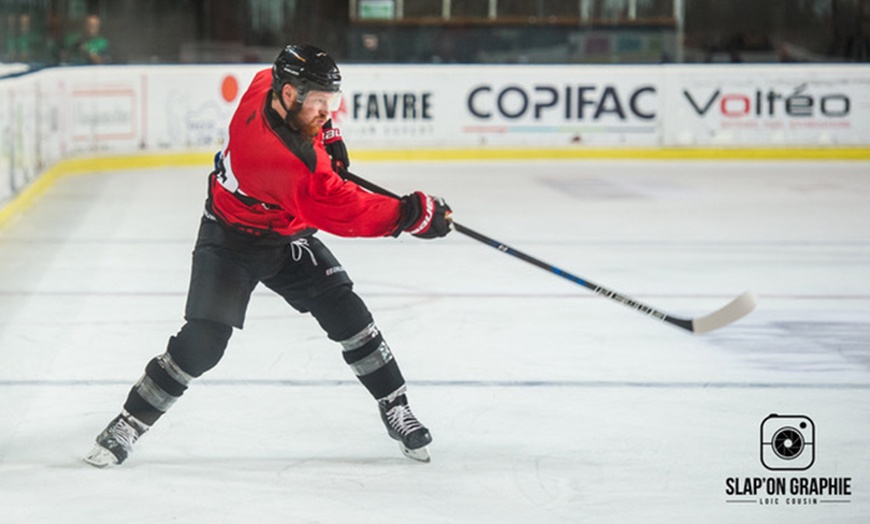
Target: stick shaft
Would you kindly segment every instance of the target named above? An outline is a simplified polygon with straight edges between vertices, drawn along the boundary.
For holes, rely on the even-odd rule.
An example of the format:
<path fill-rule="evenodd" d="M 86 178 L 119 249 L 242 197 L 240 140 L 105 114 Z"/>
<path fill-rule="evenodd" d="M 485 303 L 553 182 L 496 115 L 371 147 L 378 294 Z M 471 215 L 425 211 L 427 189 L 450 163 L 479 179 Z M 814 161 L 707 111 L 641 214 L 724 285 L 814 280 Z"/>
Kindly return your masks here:
<path fill-rule="evenodd" d="M 613 290 L 609 289 L 540 260 L 460 224 L 453 221 L 454 230 L 488 245 L 502 252 L 513 256 L 591 290 L 596 294 L 615 301 L 646 315 L 668 322 L 687 330 L 692 331 L 692 321 L 673 317 L 652 307 Z"/>
<path fill-rule="evenodd" d="M 513 256 L 588 289 L 599 295 L 620 303 L 641 313 L 672 324 L 688 331 L 693 331 L 692 321 L 671 316 L 652 307 L 620 293 L 579 277 L 511 247 L 454 221 L 452 225 L 456 231 L 507 254 Z M 392 192 L 352 173 L 345 171 L 343 176 L 364 188 L 374 192 L 395 198 L 400 197 Z"/>

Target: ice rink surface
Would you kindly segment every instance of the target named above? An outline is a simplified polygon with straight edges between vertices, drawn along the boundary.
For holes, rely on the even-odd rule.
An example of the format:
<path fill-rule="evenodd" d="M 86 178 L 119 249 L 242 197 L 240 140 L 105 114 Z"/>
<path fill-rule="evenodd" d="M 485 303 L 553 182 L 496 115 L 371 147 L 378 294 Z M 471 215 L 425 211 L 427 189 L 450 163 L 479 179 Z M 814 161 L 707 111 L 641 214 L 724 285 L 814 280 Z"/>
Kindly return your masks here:
<path fill-rule="evenodd" d="M 410 403 L 435 436 L 430 465 L 406 460 L 387 436 L 373 403 L 311 317 L 300 315 L 261 287 L 254 293 L 245 330 L 236 331 L 221 364 L 198 381 L 138 444 L 135 452 L 121 468 L 100 471 L 81 462 L 96 435 L 119 410 L 130 387 L 182 324 L 190 255 L 202 207 L 207 169 L 154 169 L 67 177 L 0 230 L 0 518 L 3 523 L 525 523 L 870 522 L 870 165 L 856 162 L 527 161 L 506 163 L 354 163 L 354 171 L 400 194 L 419 188 L 448 198 L 457 221 L 564 269 L 679 316 L 709 313 L 748 288 L 759 294 L 759 308 L 745 319 L 708 335 L 694 337 L 457 233 L 437 242 L 414 239 L 343 239 L 320 234 L 348 270 L 395 353 L 409 383 Z M 809 418 L 801 457 L 789 463 L 762 446 L 761 424 L 793 425 Z M 839 485 L 839 491 L 800 495 L 823 478 Z M 808 460 L 812 466 L 799 472 L 779 469 Z M 770 413 L 808 417 L 769 419 Z"/>

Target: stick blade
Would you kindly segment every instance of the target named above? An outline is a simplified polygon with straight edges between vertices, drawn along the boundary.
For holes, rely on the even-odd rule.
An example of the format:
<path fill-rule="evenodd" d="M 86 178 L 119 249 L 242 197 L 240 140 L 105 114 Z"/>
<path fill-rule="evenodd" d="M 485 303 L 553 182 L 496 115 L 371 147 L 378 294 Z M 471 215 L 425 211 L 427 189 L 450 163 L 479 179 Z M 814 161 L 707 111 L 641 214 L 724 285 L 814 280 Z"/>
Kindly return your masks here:
<path fill-rule="evenodd" d="M 738 320 L 754 310 L 757 304 L 757 296 L 751 291 L 746 291 L 721 308 L 705 316 L 697 318 L 692 320 L 692 332 L 696 334 L 703 334 L 720 328 L 730 324 Z"/>

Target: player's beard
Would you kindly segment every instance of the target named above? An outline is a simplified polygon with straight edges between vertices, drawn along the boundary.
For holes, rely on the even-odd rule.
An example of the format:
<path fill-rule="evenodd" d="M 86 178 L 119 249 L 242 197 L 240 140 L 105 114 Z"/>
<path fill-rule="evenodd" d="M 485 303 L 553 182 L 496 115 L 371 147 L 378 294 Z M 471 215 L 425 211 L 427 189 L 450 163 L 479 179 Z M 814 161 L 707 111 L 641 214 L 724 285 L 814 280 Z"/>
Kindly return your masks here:
<path fill-rule="evenodd" d="M 319 117 L 312 118 L 309 122 L 304 122 L 300 117 L 300 110 L 294 110 L 287 114 L 288 116 L 287 120 L 291 127 L 308 139 L 312 139 L 317 136 L 320 131 L 322 124 L 318 123 L 320 119 Z"/>

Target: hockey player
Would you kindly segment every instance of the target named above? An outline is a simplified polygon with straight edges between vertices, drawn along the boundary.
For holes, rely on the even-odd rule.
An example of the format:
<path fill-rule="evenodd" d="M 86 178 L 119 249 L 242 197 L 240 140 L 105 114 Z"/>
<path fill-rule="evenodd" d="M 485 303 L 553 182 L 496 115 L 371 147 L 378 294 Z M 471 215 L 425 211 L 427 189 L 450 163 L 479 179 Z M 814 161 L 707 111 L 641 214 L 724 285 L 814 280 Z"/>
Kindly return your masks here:
<path fill-rule="evenodd" d="M 133 445 L 172 405 L 196 378 L 215 366 L 221 358 L 234 328 L 242 329 L 251 292 L 259 282 L 284 298 L 295 310 L 312 314 L 330 339 L 340 344 L 344 360 L 376 401 L 386 430 L 408 457 L 428 463 L 431 434 L 409 409 L 404 379 L 393 354 L 361 298 L 353 291 L 351 279 L 327 247 L 313 234 L 319 229 L 344 237 L 381 237 L 406 232 L 422 238 L 444 237 L 450 230 L 450 208 L 443 200 L 418 192 L 396 199 L 368 192 L 339 176 L 333 166 L 348 166 L 347 151 L 336 129 L 326 126 L 330 143 L 324 146 L 324 127 L 329 119 L 331 105 L 340 100 L 340 71 L 326 52 L 309 45 L 289 45 L 280 52 L 272 68 L 257 72 L 231 120 L 227 147 L 216 156 L 215 169 L 210 175 L 208 196 L 194 251 L 183 327 L 169 339 L 167 350 L 149 361 L 140 380 L 132 386 L 122 410 L 96 438 L 96 445 L 84 460 L 97 467 L 120 464 L 130 455 Z"/>

